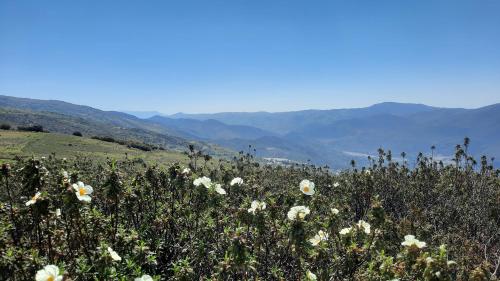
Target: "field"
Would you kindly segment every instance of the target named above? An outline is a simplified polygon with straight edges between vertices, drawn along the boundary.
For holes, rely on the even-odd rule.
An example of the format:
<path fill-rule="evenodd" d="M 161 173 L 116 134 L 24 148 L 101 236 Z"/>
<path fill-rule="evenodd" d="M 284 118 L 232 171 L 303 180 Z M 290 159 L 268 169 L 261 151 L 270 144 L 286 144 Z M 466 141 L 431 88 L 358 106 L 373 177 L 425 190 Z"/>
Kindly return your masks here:
<path fill-rule="evenodd" d="M 457 147 L 454 164 L 446 165 L 422 156 L 414 169 L 393 161 L 391 153 L 382 151 L 369 167 L 353 167 L 338 174 L 318 167 L 303 165 L 288 167 L 261 165 L 249 155 L 241 154 L 232 161 L 212 161 L 207 165 L 200 159 L 195 163 L 196 150 L 187 155 L 169 152 L 141 152 L 115 144 L 77 137 L 40 133 L 1 132 L 3 163 L 0 172 L 0 280 L 176 280 L 498 280 L 500 263 L 500 174 L 485 157 L 478 162 L 467 155 L 467 144 Z M 14 161 L 12 157 L 19 154 L 25 157 Z"/>
<path fill-rule="evenodd" d="M 66 158 L 87 157 L 104 162 L 107 158 L 117 160 L 128 158 L 129 159 L 141 159 L 149 163 L 156 163 L 162 165 L 170 164 L 174 162 L 187 163 L 187 157 L 179 152 L 157 150 L 152 152 L 147 152 L 114 143 L 63 134 L 51 133 L 38 133 L 0 130 L 0 163 L 10 161 L 15 157 L 20 157 L 25 158 L 35 156 L 46 156 L 53 155 L 59 158 Z"/>

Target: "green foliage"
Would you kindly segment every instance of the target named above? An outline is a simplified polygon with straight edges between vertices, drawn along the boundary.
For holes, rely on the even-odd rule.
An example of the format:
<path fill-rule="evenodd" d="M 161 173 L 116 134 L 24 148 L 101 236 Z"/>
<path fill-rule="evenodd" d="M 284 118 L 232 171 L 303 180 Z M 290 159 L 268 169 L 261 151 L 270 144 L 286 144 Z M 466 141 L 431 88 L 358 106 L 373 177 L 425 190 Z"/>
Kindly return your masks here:
<path fill-rule="evenodd" d="M 39 125 L 32 125 L 30 126 L 18 126 L 17 130 L 18 129 L 19 131 L 23 131 L 40 132 L 45 132 L 43 128 L 43 126 Z"/>
<path fill-rule="evenodd" d="M 259 165 L 243 154 L 232 162 L 220 161 L 218 165 L 194 164 L 196 157 L 204 158 L 193 149 L 189 151 L 191 170 L 179 164 L 162 167 L 129 160 L 102 162 L 81 158 L 65 160 L 54 157 L 26 159 L 2 166 L 0 181 L 0 276 L 20 280 L 33 280 L 37 271 L 50 264 L 56 264 L 66 276 L 74 280 L 131 280 L 146 274 L 167 280 L 356 280 L 495 280 L 498 276 L 500 193 L 499 171 L 486 162 L 476 166 L 463 151 L 453 165 L 444 166 L 429 158 L 420 157 L 414 170 L 394 162 L 382 150 L 378 160 L 369 167 L 335 174 L 322 168 L 300 165 L 287 168 Z M 90 203 L 78 200 L 86 193 L 73 185 L 80 181 L 93 187 Z M 311 212 L 292 221 L 287 214 L 294 206 L 306 206 Z M 315 193 L 309 196 L 301 192 L 299 184 L 304 178 L 315 182 Z M 245 180 L 242 184 L 230 184 L 236 176 Z M 203 176 L 209 177 L 212 181 L 194 181 Z M 255 199 L 266 205 L 251 204 Z"/>
<path fill-rule="evenodd" d="M 106 142 L 116 143 L 121 145 L 125 145 L 129 148 L 135 148 L 144 151 L 160 150 L 164 150 L 164 148 L 162 147 L 157 146 L 145 143 L 130 141 L 119 140 L 112 137 L 108 137 L 106 136 L 102 137 L 98 136 L 93 136 L 92 139 L 100 140 Z"/>

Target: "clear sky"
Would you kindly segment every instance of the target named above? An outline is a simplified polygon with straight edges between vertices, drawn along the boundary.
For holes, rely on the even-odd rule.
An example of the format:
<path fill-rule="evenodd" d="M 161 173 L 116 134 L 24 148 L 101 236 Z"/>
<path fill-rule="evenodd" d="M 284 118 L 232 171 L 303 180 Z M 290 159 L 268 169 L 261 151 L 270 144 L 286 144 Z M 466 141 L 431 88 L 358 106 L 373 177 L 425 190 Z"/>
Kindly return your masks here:
<path fill-rule="evenodd" d="M 0 94 L 45 99 L 58 99 L 110 110 L 156 110 L 161 112 L 278 111 L 318 108 L 360 107 L 383 101 L 416 102 L 439 106 L 470 108 L 500 102 L 500 1 L 466 0 L 361 1 L 305 0 L 225 0 L 176 1 L 122 0 L 40 1 L 0 0 Z"/>

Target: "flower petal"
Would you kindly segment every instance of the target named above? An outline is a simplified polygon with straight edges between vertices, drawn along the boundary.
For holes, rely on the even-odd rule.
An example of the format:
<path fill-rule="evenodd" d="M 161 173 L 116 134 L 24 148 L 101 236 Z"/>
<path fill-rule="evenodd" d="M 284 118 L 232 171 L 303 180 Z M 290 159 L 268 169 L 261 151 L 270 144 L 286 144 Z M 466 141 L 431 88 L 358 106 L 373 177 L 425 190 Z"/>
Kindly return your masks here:
<path fill-rule="evenodd" d="M 83 188 L 85 189 L 85 194 L 86 194 L 88 195 L 93 193 L 93 187 L 89 185 L 87 185 Z"/>

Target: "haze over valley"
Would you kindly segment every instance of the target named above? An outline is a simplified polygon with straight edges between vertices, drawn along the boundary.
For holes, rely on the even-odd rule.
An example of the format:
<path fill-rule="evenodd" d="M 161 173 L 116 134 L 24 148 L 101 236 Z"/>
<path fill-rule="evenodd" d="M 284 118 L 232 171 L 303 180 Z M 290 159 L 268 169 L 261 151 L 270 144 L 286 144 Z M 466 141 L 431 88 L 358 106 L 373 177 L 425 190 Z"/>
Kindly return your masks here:
<path fill-rule="evenodd" d="M 51 100 L 40 100 L 0 96 L 0 122 L 20 126 L 42 125 L 48 131 L 69 134 L 78 131 L 89 137 L 96 136 L 136 140 L 174 150 L 185 151 L 190 143 L 195 143 L 208 154 L 229 156 L 241 151 L 249 153 L 262 160 L 278 163 L 308 163 L 340 169 L 349 167 L 353 159 L 360 165 L 366 165 L 368 156 L 377 157 L 379 148 L 391 150 L 394 160 L 402 161 L 401 153 L 405 151 L 410 166 L 420 152 L 447 163 L 454 157 L 455 146 L 462 143 L 465 137 L 471 138 L 470 153 L 479 157 L 483 155 L 496 158 L 500 153 L 500 103 L 475 109 L 433 107 L 421 104 L 386 102 L 363 108 L 320 110 L 309 110 L 271 113 L 267 112 L 232 112 L 209 114 L 183 114 L 163 115 L 156 111 L 127 113 L 112 111 L 104 111 L 86 106 Z"/>

